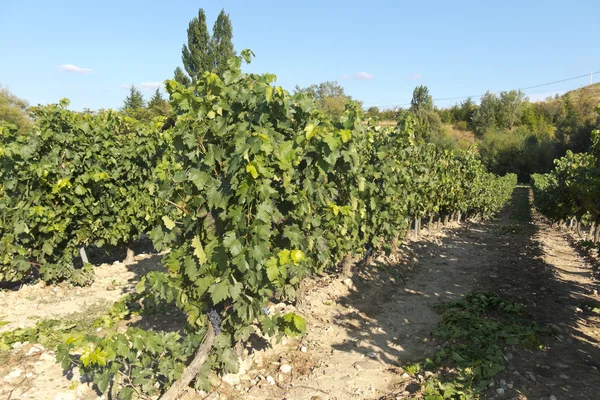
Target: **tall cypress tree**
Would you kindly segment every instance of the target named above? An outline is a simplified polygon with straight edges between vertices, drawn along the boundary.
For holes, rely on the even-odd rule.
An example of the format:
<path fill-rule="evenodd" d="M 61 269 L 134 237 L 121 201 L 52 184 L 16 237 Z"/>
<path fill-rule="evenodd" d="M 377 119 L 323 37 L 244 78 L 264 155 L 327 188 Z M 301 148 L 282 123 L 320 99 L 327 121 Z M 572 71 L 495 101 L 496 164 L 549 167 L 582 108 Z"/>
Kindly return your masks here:
<path fill-rule="evenodd" d="M 202 75 L 204 71 L 212 70 L 213 60 L 210 50 L 210 37 L 206 23 L 206 17 L 203 9 L 199 9 L 198 16 L 190 21 L 187 32 L 188 36 L 188 44 L 183 46 L 182 53 L 182 61 L 188 75 L 195 81 Z"/>
<path fill-rule="evenodd" d="M 187 29 L 188 39 L 187 44 L 183 46 L 182 53 L 182 59 L 183 65 L 187 74 L 178 66 L 174 72 L 174 79 L 185 86 L 189 86 L 193 80 L 195 81 L 206 71 L 214 72 L 220 75 L 227 70 L 227 61 L 236 54 L 232 42 L 232 25 L 228 16 L 222 9 L 213 27 L 213 34 L 211 38 L 207 28 L 205 13 L 203 9 L 199 9 L 198 16 L 191 20 Z"/>
<path fill-rule="evenodd" d="M 191 80 L 180 67 L 177 67 L 174 72 L 174 80 L 175 80 L 180 83 L 187 87 L 191 84 Z"/>
<path fill-rule="evenodd" d="M 232 41 L 233 35 L 231 22 L 227 13 L 222 9 L 213 27 L 213 35 L 211 41 L 210 51 L 213 61 L 213 70 L 220 75 L 227 70 L 227 61 L 236 55 Z"/>

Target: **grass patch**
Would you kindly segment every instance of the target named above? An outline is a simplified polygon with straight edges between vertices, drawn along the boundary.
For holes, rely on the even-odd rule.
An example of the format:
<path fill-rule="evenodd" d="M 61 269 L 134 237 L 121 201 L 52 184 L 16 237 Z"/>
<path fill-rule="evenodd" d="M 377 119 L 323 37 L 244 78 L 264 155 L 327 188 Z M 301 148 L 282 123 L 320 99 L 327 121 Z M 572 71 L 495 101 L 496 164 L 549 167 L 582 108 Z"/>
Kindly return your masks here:
<path fill-rule="evenodd" d="M 428 379 L 422 380 L 422 396 L 423 400 L 464 399 L 477 399 L 492 381 L 493 377 L 504 370 L 505 355 L 503 349 L 509 346 L 522 346 L 532 349 L 543 348 L 537 336 L 542 334 L 549 335 L 550 331 L 532 323 L 523 313 L 521 307 L 518 303 L 505 300 L 493 293 L 474 293 L 457 302 L 437 305 L 433 307 L 442 314 L 442 320 L 439 326 L 433 333 L 435 337 L 445 341 L 441 348 L 433 357 L 416 364 L 409 365 L 404 367 L 405 372 L 413 376 L 424 370 L 432 371 Z"/>
<path fill-rule="evenodd" d="M 86 311 L 69 315 L 59 319 L 43 319 L 31 327 L 16 329 L 12 331 L 3 333 L 0 337 L 0 351 L 9 351 L 15 343 L 20 342 L 38 343 L 48 348 L 56 348 L 58 344 L 62 343 L 66 335 L 75 331 L 93 332 L 94 328 L 95 315 L 87 310 Z"/>

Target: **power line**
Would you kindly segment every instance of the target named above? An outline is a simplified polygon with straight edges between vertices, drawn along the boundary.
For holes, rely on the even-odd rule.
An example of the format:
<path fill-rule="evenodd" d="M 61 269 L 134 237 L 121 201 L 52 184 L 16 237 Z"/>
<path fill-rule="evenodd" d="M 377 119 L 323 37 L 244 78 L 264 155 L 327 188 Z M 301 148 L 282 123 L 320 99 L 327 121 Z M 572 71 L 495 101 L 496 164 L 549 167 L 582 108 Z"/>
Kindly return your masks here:
<path fill-rule="evenodd" d="M 593 72 L 578 76 L 541 84 L 525 87 L 517 89 L 523 91 L 541 87 L 548 86 L 560 83 L 583 78 L 600 73 L 600 71 Z M 470 98 L 475 98 L 482 97 L 485 93 L 482 94 L 465 96 L 442 98 L 433 99 L 433 101 L 441 101 L 458 100 Z M 389 104 L 390 107 L 399 107 L 408 106 L 412 104 L 410 102 L 402 104 L 398 104 L 394 102 L 381 102 L 379 103 L 372 103 L 371 105 L 377 106 L 378 105 L 384 105 Z M 498 94 L 501 92 L 495 92 L 492 94 Z"/>

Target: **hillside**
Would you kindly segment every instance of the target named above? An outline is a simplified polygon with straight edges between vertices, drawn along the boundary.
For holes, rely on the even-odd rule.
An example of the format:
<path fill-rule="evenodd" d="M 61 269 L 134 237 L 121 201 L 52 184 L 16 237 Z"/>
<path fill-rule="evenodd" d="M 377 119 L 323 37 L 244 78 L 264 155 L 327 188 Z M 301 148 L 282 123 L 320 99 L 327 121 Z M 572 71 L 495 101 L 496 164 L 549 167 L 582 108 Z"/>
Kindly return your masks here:
<path fill-rule="evenodd" d="M 595 104 L 600 103 L 600 82 L 599 82 L 570 91 L 566 93 L 560 97 L 569 97 L 576 103 L 581 103 L 582 101 L 585 103 L 591 102 Z"/>

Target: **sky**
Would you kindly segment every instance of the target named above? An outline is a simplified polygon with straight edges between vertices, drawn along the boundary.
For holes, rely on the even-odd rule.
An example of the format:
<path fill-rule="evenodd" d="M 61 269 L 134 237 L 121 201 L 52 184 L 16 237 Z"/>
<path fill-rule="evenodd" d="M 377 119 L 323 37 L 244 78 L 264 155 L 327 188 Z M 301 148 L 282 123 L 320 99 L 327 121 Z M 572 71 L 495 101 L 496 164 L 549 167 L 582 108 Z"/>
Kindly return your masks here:
<path fill-rule="evenodd" d="M 410 1 L 312 1 L 221 1 L 55 0 L 0 0 L 0 84 L 33 105 L 51 103 L 67 96 L 74 110 L 121 107 L 130 84 L 137 85 L 148 99 L 164 80 L 172 78 L 174 68 L 181 65 L 181 49 L 186 40 L 188 23 L 203 7 L 210 30 L 221 8 L 231 15 L 236 50 L 250 48 L 257 56 L 244 71 L 277 74 L 277 84 L 290 91 L 297 85 L 302 87 L 325 81 L 338 81 L 353 98 L 363 101 L 365 106 L 390 107 L 409 103 L 415 85 L 427 85 L 434 99 L 446 99 L 527 87 L 587 74 L 586 77 L 524 91 L 533 101 L 590 83 L 589 72 L 600 71 L 600 23 L 598 17 L 600 6 L 597 1 Z M 461 100 L 435 100 L 440 108 Z M 600 82 L 600 73 L 592 78 Z"/>

